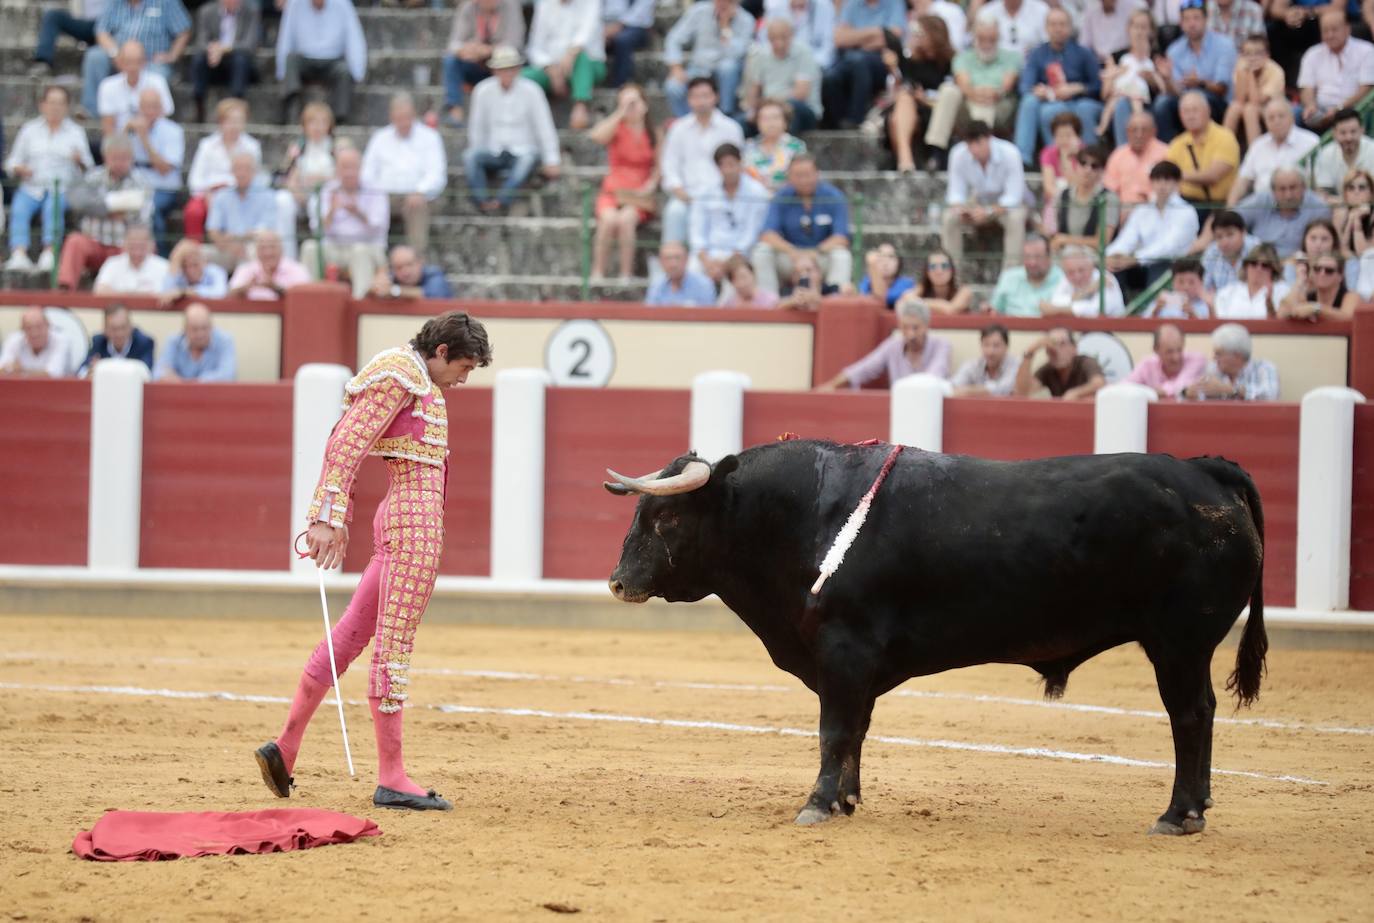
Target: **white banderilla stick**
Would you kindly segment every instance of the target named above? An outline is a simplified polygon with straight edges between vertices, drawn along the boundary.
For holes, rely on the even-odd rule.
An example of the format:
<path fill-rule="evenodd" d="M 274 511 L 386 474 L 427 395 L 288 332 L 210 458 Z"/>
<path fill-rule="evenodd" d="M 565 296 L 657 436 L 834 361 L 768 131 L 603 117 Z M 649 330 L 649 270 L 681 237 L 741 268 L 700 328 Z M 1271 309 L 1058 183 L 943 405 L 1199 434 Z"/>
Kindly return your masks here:
<path fill-rule="evenodd" d="M 348 771 L 351 777 L 356 778 L 347 731 L 332 639 L 332 631 L 327 602 L 324 578 L 324 568 L 317 568 L 319 579 L 319 588 L 326 643 L 328 647 L 331 674 L 347 763 Z"/>

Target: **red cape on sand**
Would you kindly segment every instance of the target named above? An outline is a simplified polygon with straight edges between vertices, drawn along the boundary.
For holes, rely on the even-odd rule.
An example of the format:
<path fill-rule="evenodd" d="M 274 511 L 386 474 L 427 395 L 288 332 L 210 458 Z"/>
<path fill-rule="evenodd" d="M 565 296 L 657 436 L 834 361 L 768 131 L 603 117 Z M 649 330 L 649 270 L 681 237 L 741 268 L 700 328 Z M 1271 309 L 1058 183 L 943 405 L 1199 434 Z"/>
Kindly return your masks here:
<path fill-rule="evenodd" d="M 382 834 L 373 821 L 337 812 L 314 809 L 273 809 L 247 812 L 146 812 L 110 811 L 98 820 L 91 830 L 79 833 L 71 846 L 77 857 L 99 861 L 152 861 L 204 856 L 272 853 L 350 842 L 359 838 Z"/>

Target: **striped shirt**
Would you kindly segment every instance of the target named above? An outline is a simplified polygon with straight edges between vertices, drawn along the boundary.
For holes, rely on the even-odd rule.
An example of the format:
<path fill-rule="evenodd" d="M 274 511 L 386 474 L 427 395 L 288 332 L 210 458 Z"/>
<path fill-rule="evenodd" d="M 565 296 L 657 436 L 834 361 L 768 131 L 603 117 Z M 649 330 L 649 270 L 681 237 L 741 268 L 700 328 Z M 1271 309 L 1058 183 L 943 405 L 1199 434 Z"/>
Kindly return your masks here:
<path fill-rule="evenodd" d="M 1273 363 L 1266 360 L 1251 358 L 1234 379 L 1222 373 L 1215 361 L 1209 362 L 1203 377 L 1215 379 L 1229 384 L 1243 391 L 1242 399 L 1248 401 L 1267 401 L 1279 399 L 1280 385 L 1278 372 Z M 1205 395 L 1198 394 L 1197 400 L 1206 400 Z"/>
<path fill-rule="evenodd" d="M 141 42 L 149 58 L 169 50 L 175 38 L 191 29 L 191 19 L 181 0 L 140 0 L 136 3 L 131 0 L 113 0 L 98 21 L 96 32 L 110 35 L 119 46 L 132 39 Z"/>
<path fill-rule="evenodd" d="M 1206 30 L 1231 38 L 1238 53 L 1245 39 L 1252 34 L 1265 34 L 1266 30 L 1264 12 L 1260 4 L 1251 0 L 1234 0 L 1229 20 L 1223 20 L 1220 8 L 1213 3 L 1207 15 Z"/>
<path fill-rule="evenodd" d="M 135 173 L 119 178 L 112 178 L 104 166 L 88 172 L 84 181 L 73 190 L 70 199 L 72 209 L 82 215 L 80 222 L 81 233 L 102 244 L 117 247 L 122 246 L 126 225 L 131 219 L 146 224 L 151 216 L 153 201 L 151 191 L 145 179 Z M 120 210 L 111 212 L 111 206 Z"/>

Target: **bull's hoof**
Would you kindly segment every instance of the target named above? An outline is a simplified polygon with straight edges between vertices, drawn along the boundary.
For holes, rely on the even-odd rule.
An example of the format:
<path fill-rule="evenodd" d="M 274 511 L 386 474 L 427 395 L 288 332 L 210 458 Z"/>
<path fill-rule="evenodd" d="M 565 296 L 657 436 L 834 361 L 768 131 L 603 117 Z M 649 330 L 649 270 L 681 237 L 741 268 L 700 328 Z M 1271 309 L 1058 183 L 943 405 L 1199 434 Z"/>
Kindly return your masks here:
<path fill-rule="evenodd" d="M 801 826 L 810 826 L 828 821 L 840 813 L 835 805 L 829 810 L 809 804 L 796 816 L 795 824 Z"/>
<path fill-rule="evenodd" d="M 1150 830 L 1148 835 L 1160 835 L 1179 836 L 1200 833 L 1205 829 L 1206 823 L 1205 817 L 1200 815 L 1195 811 L 1189 811 L 1187 816 L 1178 824 L 1162 818 L 1156 821 Z"/>

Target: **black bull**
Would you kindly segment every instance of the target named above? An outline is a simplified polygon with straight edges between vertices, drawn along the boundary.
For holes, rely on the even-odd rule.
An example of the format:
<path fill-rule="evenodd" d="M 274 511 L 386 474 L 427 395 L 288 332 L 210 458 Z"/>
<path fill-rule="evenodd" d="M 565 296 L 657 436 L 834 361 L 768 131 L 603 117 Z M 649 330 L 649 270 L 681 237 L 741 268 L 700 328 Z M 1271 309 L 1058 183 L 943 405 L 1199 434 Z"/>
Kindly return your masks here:
<path fill-rule="evenodd" d="M 1203 829 L 1210 796 L 1212 724 L 1216 701 L 1210 678 L 1210 659 L 1248 601 L 1251 608 L 1228 687 L 1244 705 L 1257 697 L 1267 646 L 1262 616 L 1263 519 L 1258 493 L 1244 469 L 1224 459 L 1122 454 L 1005 463 L 905 449 L 878 493 L 865 525 L 841 566 L 816 597 L 809 593 L 823 556 L 883 464 L 890 447 L 792 441 L 756 446 L 709 467 L 690 454 L 645 479 L 617 478 L 605 486 L 615 494 L 642 493 L 609 585 L 622 601 L 695 601 L 714 593 L 758 635 L 775 664 L 819 694 L 821 767 L 814 789 L 796 821 L 807 824 L 852 811 L 860 799 L 860 753 L 876 698 L 909 678 L 993 661 L 1028 665 L 1043 675 L 1047 696 L 1061 695 L 1072 669 L 1115 645 L 1138 641 L 1151 661 L 1173 731 L 1176 765 L 1171 801 L 1152 831 L 1187 834 Z"/>

